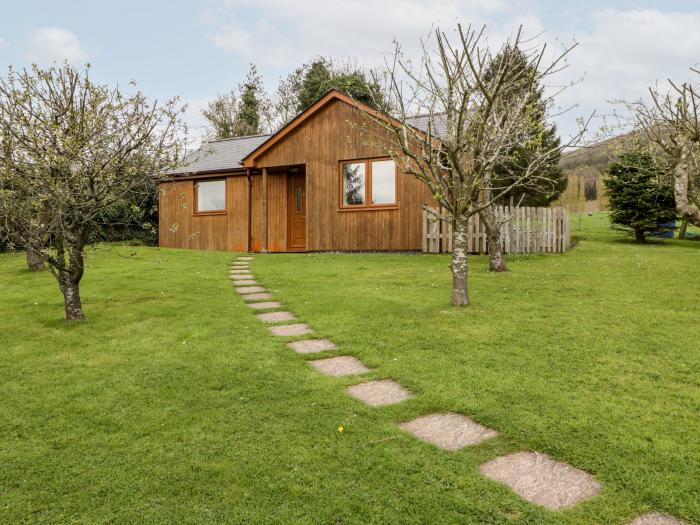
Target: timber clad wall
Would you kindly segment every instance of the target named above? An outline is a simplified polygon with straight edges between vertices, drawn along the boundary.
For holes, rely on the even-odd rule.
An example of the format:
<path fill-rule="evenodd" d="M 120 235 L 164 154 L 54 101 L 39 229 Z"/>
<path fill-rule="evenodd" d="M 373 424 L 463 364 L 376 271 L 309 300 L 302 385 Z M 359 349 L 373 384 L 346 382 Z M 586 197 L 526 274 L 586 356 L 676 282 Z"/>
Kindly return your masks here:
<path fill-rule="evenodd" d="M 308 251 L 361 250 L 420 250 L 422 246 L 422 204 L 434 204 L 426 184 L 400 172 L 397 177 L 398 207 L 393 209 L 364 209 L 340 210 L 340 161 L 384 156 L 380 148 L 362 143 L 362 115 L 356 107 L 337 99 L 330 102 L 255 160 L 255 170 L 268 167 L 268 250 L 273 251 L 287 251 L 287 167 L 296 166 L 305 167 L 306 181 L 306 203 L 307 247 Z M 193 179 L 161 183 L 160 245 L 166 247 L 242 251 L 246 249 L 248 212 L 247 207 L 248 195 L 247 176 L 238 174 L 227 176 L 227 214 L 193 216 Z M 262 201 L 262 175 L 252 175 L 252 231 L 251 250 L 258 251 L 262 248 L 263 232 Z M 172 224 L 177 224 L 177 231 L 171 231 Z"/>
<path fill-rule="evenodd" d="M 227 210 L 225 214 L 194 214 L 194 181 L 190 179 L 161 183 L 160 188 L 159 221 L 159 245 L 163 247 L 208 250 L 221 250 L 242 251 L 246 250 L 247 224 L 247 181 L 245 175 L 227 176 L 223 175 L 211 178 L 226 178 L 226 190 Z M 209 180 L 200 178 L 195 180 Z"/>
<path fill-rule="evenodd" d="M 339 210 L 340 201 L 340 161 L 383 156 L 383 152 L 378 148 L 364 144 L 361 138 L 361 116 L 358 109 L 340 101 L 333 101 L 323 110 L 317 113 L 278 144 L 255 161 L 257 167 L 268 167 L 301 164 L 306 164 L 307 214 L 307 247 L 311 251 L 350 250 L 421 250 L 421 205 L 431 202 L 431 195 L 426 185 L 410 176 L 399 174 L 397 181 L 398 209 Z"/>

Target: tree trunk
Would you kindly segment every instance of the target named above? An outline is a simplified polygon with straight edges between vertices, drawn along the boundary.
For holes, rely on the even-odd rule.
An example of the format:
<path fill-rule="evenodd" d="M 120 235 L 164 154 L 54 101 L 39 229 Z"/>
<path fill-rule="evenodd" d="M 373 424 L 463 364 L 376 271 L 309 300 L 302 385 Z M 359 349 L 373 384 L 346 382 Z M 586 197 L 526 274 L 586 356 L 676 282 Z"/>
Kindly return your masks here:
<path fill-rule="evenodd" d="M 685 239 L 687 229 L 688 225 L 688 221 L 684 219 L 681 224 L 678 235 L 678 239 L 683 240 Z"/>
<path fill-rule="evenodd" d="M 675 166 L 673 171 L 674 177 L 674 192 L 677 210 L 683 219 L 688 221 L 695 226 L 700 226 L 700 209 L 694 202 L 690 194 L 692 186 L 690 168 L 690 160 L 691 154 L 689 145 L 682 148 L 680 158 Z"/>
<path fill-rule="evenodd" d="M 45 269 L 45 265 L 44 260 L 38 252 L 30 246 L 27 246 L 26 249 L 27 265 L 30 271 L 42 271 Z"/>
<path fill-rule="evenodd" d="M 452 294 L 452 306 L 465 306 L 470 304 L 468 293 L 468 270 L 467 251 L 468 231 L 466 218 L 460 218 L 453 222 L 452 247 L 451 268 L 453 277 Z"/>
<path fill-rule="evenodd" d="M 77 321 L 85 319 L 80 296 L 80 282 L 84 273 L 84 260 L 83 249 L 85 234 L 70 237 L 71 245 L 66 247 L 64 239 L 55 239 L 56 259 L 48 258 L 53 273 L 57 280 L 64 298 L 65 314 L 66 321 Z M 65 257 L 68 252 L 68 264 L 66 264 Z"/>
<path fill-rule="evenodd" d="M 645 233 L 643 229 L 636 229 L 634 230 L 635 238 L 635 242 L 638 243 L 646 243 L 646 238 Z"/>
<path fill-rule="evenodd" d="M 79 288 L 79 282 L 74 282 L 70 279 L 67 279 L 66 282 L 61 284 L 61 290 L 64 296 L 65 314 L 66 320 L 69 321 L 84 320 L 85 318 L 82 307 Z"/>
<path fill-rule="evenodd" d="M 490 260 L 489 271 L 496 272 L 507 272 L 508 269 L 504 259 L 501 238 L 501 233 L 500 228 L 492 207 L 482 210 L 479 215 L 485 227 L 487 238 L 487 244 Z"/>

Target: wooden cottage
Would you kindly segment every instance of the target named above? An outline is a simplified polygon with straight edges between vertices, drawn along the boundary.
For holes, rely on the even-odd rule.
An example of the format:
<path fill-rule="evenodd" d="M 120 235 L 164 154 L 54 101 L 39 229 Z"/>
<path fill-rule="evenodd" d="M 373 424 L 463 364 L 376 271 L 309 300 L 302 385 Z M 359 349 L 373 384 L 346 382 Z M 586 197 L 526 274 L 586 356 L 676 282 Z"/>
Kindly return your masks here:
<path fill-rule="evenodd" d="M 363 115 L 362 105 L 340 92 L 332 90 L 274 134 L 235 138 L 205 143 L 198 151 L 188 156 L 182 167 L 166 174 L 167 179 L 160 184 L 160 247 L 237 251 L 273 252 L 336 251 L 416 251 L 421 249 L 421 206 L 433 202 L 428 187 L 413 177 L 400 172 L 393 161 L 376 146 L 369 145 L 360 135 L 367 133 L 368 120 Z"/>

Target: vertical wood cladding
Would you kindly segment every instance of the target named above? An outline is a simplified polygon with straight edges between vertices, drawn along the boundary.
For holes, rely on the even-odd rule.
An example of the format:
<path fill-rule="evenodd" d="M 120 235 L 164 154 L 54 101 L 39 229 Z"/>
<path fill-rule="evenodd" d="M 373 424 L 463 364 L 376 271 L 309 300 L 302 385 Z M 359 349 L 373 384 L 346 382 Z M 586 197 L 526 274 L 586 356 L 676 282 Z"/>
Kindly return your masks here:
<path fill-rule="evenodd" d="M 411 176 L 400 173 L 397 178 L 398 209 L 386 209 L 340 210 L 340 161 L 379 157 L 385 155 L 379 146 L 365 143 L 360 135 L 369 136 L 363 129 L 362 116 L 357 108 L 337 100 L 330 103 L 256 160 L 256 167 L 270 167 L 305 164 L 307 185 L 307 243 L 309 251 L 344 250 L 421 250 L 421 205 L 433 203 L 430 193 L 426 185 Z"/>
<path fill-rule="evenodd" d="M 254 161 L 256 168 L 268 167 L 268 249 L 273 252 L 287 251 L 288 221 L 287 204 L 287 175 L 283 167 L 305 166 L 306 179 L 307 247 L 310 251 L 359 250 L 420 250 L 422 245 L 421 234 L 421 204 L 433 204 L 427 185 L 401 172 L 397 178 L 397 209 L 340 210 L 340 161 L 384 156 L 380 146 L 366 144 L 362 139 L 362 116 L 358 109 L 340 100 L 333 100 Z M 227 204 L 225 215 L 194 215 L 193 180 L 177 180 L 161 183 L 160 210 L 160 246 L 167 247 L 212 250 L 245 251 L 247 242 L 248 228 L 248 186 L 246 174 L 211 176 L 226 179 Z M 251 249 L 258 252 L 262 246 L 262 176 L 252 174 Z"/>

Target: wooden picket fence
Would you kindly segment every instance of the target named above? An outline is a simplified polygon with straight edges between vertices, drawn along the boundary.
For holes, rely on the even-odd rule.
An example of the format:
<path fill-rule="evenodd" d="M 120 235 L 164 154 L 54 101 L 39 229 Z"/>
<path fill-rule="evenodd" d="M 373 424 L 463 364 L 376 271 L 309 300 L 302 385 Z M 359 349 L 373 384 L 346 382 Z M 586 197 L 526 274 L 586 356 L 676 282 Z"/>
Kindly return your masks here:
<path fill-rule="evenodd" d="M 501 237 L 504 253 L 510 254 L 521 253 L 563 253 L 571 247 L 571 238 L 568 214 L 564 208 L 522 207 L 496 206 L 495 212 L 499 222 L 504 221 L 501 227 Z M 436 253 L 452 252 L 452 227 L 440 210 L 424 206 L 422 212 L 423 252 Z M 475 254 L 487 253 L 487 240 L 484 226 L 477 213 L 470 218 L 468 224 L 469 233 L 468 244 L 468 252 Z M 443 220 L 438 219 L 442 216 Z"/>

